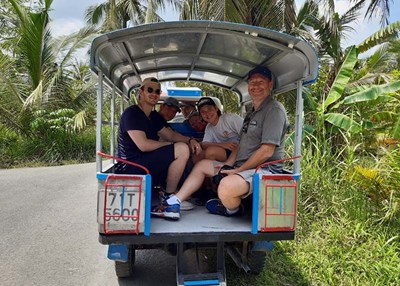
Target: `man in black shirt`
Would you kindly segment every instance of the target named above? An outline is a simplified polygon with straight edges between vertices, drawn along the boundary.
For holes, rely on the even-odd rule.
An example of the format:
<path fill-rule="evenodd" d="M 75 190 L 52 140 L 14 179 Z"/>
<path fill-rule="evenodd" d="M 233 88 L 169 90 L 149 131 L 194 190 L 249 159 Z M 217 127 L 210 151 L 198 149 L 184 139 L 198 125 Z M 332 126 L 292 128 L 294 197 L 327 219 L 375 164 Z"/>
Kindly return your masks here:
<path fill-rule="evenodd" d="M 197 154 L 201 152 L 201 146 L 197 141 L 173 131 L 167 127 L 165 121 L 158 112 L 154 111 L 154 107 L 160 99 L 161 89 L 160 84 L 156 78 L 145 78 L 139 91 L 139 101 L 138 105 L 132 105 L 125 110 L 121 117 L 118 132 L 118 156 L 123 159 L 142 165 L 149 169 L 152 179 L 153 184 L 162 184 L 166 181 L 166 192 L 171 193 L 175 192 L 180 179 L 182 175 L 191 152 Z M 116 169 L 116 173 L 137 174 L 143 174 L 143 170 L 137 167 L 123 163 L 119 163 Z M 159 141 L 160 137 L 165 141 Z"/>

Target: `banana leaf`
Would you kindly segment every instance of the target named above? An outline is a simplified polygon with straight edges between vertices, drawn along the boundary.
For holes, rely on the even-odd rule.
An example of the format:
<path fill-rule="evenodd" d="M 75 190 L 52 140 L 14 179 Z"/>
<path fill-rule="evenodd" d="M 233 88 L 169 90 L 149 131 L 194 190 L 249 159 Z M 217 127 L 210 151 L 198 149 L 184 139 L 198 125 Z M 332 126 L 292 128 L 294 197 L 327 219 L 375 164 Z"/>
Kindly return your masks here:
<path fill-rule="evenodd" d="M 397 120 L 394 125 L 392 132 L 392 138 L 396 139 L 400 139 L 400 115 L 399 117 L 398 115 Z"/>
<path fill-rule="evenodd" d="M 356 133 L 361 131 L 361 125 L 349 117 L 343 114 L 337 113 L 327 113 L 325 116 L 325 120 L 333 125 L 337 127 L 348 131 L 352 133 Z"/>
<path fill-rule="evenodd" d="M 346 86 L 353 74 L 354 67 L 358 60 L 357 58 L 358 54 L 357 48 L 355 46 L 351 46 L 348 50 L 344 61 L 341 66 L 331 87 L 324 104 L 321 112 L 325 112 L 328 106 L 337 101 L 342 95 Z"/>
<path fill-rule="evenodd" d="M 378 112 L 372 115 L 371 118 L 374 122 L 394 122 L 396 119 L 397 121 L 398 114 L 394 112 L 386 111 L 381 111 L 383 112 Z"/>
<path fill-rule="evenodd" d="M 361 102 L 373 100 L 377 99 L 380 96 L 382 96 L 388 93 L 394 92 L 398 90 L 400 90 L 400 81 L 395 82 L 383 85 L 375 85 L 366 90 L 362 91 L 356 93 L 346 97 L 343 101 L 344 104 L 352 104 L 357 102 Z"/>

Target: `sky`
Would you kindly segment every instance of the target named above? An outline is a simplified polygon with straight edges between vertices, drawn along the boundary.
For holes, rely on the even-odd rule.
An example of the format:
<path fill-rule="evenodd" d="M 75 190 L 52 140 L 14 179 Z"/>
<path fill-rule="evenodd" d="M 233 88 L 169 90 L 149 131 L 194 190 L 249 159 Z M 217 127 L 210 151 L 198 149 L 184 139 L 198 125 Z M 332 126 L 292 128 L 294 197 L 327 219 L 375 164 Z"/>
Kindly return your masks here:
<path fill-rule="evenodd" d="M 66 35 L 77 31 L 84 26 L 84 12 L 89 6 L 101 3 L 105 1 L 99 0 L 54 0 L 53 3 L 50 15 L 52 19 L 52 31 L 54 36 Z M 381 28 L 378 20 L 371 21 L 363 20 L 363 16 L 359 18 L 361 19 L 352 26 L 356 30 L 349 34 L 347 40 L 346 38 L 343 42 L 344 47 L 354 44 L 358 44 L 375 32 Z M 391 6 L 391 13 L 390 22 L 392 23 L 400 20 L 400 0 L 394 0 Z M 165 21 L 173 21 L 179 19 L 178 13 L 170 8 L 159 12 Z M 340 14 L 349 8 L 349 0 L 335 0 L 336 11 Z M 296 0 L 297 6 L 298 8 L 304 1 L 302 0 Z"/>

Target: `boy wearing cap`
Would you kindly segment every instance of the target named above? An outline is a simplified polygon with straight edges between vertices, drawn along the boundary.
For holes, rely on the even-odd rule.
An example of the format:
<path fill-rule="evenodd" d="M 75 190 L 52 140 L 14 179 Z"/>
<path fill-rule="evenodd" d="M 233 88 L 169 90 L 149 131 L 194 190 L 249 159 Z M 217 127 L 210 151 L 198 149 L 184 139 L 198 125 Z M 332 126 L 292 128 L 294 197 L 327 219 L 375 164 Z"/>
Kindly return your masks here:
<path fill-rule="evenodd" d="M 132 105 L 125 110 L 121 116 L 118 132 L 118 156 L 123 159 L 142 165 L 149 169 L 154 184 L 164 184 L 166 181 L 166 192 L 171 193 L 175 192 L 178 184 L 190 155 L 190 151 L 196 154 L 201 151 L 201 147 L 197 141 L 173 131 L 166 126 L 165 121 L 158 112 L 153 110 L 160 98 L 161 88 L 159 81 L 155 78 L 145 78 L 139 91 L 139 101 L 137 105 Z M 116 173 L 133 174 L 142 174 L 143 170 L 134 166 L 123 163 L 118 163 L 116 167 Z M 158 141 L 161 136 L 166 141 Z"/>
<path fill-rule="evenodd" d="M 206 203 L 206 207 L 210 213 L 218 215 L 231 216 L 243 215 L 244 209 L 241 203 L 242 199 L 250 195 L 252 191 L 252 180 L 256 167 L 266 162 L 283 159 L 284 155 L 284 138 L 288 125 L 288 121 L 285 109 L 282 104 L 275 100 L 271 95 L 271 91 L 273 87 L 272 76 L 268 68 L 264 67 L 256 67 L 248 73 L 248 91 L 252 100 L 253 108 L 246 116 L 242 127 L 239 148 L 231 154 L 227 161 L 223 163 L 210 160 L 203 160 L 197 163 L 182 187 L 176 195 L 176 198 L 182 201 L 186 200 L 190 195 L 200 188 L 205 177 L 210 177 L 216 175 L 214 168 L 216 164 L 222 165 L 223 164 L 234 166 L 232 170 L 222 170 L 221 173 L 226 174 L 226 177 L 222 178 L 218 186 L 218 199 L 214 199 L 210 200 Z M 260 174 L 273 173 L 281 173 L 283 168 L 283 163 L 275 163 L 259 170 Z M 163 211 L 167 213 L 167 210 L 171 208 L 172 200 L 168 200 L 163 203 Z M 175 206 L 179 211 L 179 204 Z"/>
<path fill-rule="evenodd" d="M 238 147 L 238 143 L 240 139 L 240 133 L 243 123 L 243 118 L 235 114 L 222 114 L 215 102 L 211 97 L 203 97 L 197 102 L 197 107 L 204 121 L 208 123 L 206 127 L 204 137 L 201 145 L 204 150 L 200 156 L 206 159 L 216 160 L 222 162 L 227 160 L 232 151 Z"/>

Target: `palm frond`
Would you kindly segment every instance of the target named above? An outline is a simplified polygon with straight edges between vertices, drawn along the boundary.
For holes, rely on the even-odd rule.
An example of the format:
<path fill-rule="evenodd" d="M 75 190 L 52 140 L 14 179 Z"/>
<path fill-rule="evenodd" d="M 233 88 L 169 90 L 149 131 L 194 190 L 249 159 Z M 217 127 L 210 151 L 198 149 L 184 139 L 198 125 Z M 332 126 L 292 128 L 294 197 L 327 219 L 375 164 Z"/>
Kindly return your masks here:
<path fill-rule="evenodd" d="M 0 121 L 2 121 L 3 122 L 5 127 L 10 130 L 13 130 L 20 133 L 29 134 L 25 132 L 27 131 L 26 130 L 19 122 L 16 115 L 0 105 Z"/>
<path fill-rule="evenodd" d="M 400 28 L 400 21 L 397 21 L 381 29 L 370 36 L 358 45 L 358 50 L 359 48 L 360 53 L 362 53 L 370 49 L 375 46 L 383 43 L 397 36 L 397 34 Z"/>

